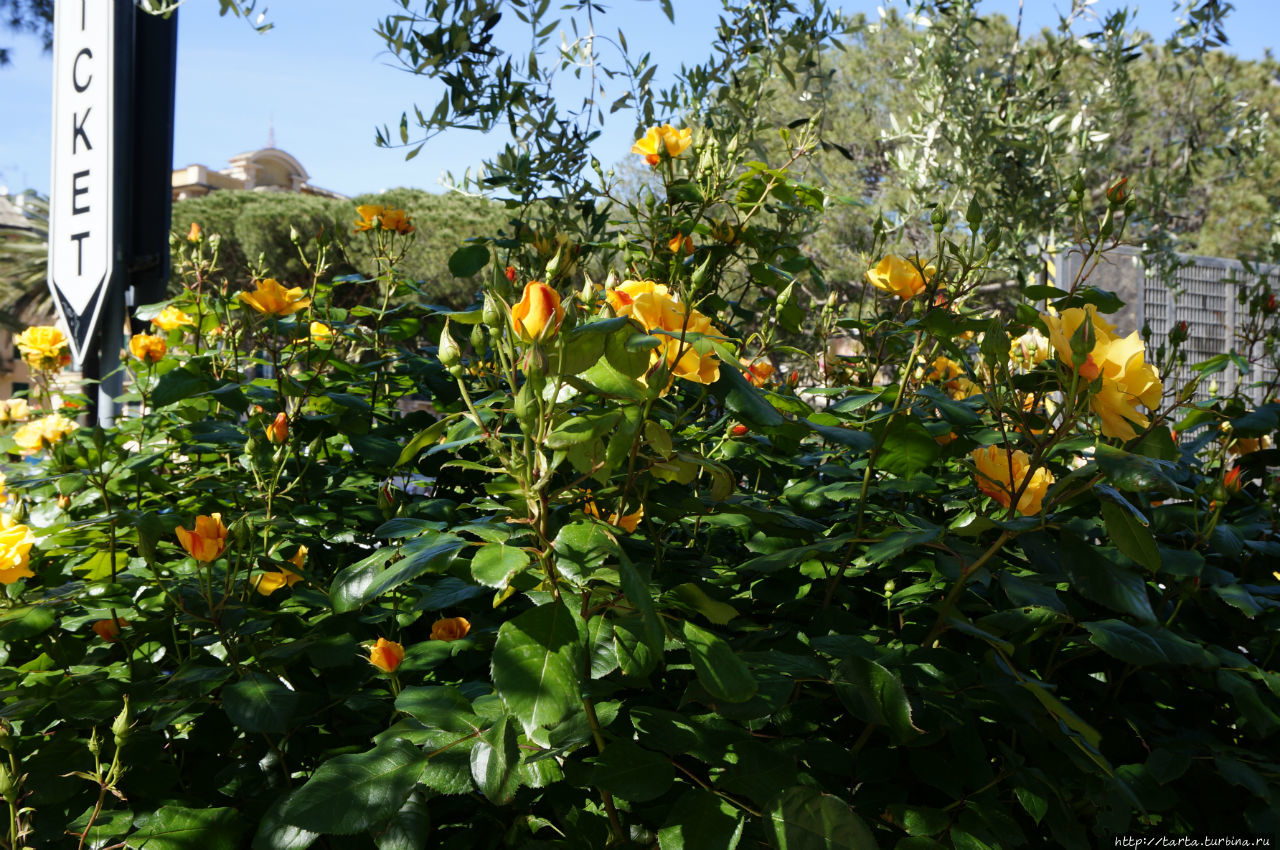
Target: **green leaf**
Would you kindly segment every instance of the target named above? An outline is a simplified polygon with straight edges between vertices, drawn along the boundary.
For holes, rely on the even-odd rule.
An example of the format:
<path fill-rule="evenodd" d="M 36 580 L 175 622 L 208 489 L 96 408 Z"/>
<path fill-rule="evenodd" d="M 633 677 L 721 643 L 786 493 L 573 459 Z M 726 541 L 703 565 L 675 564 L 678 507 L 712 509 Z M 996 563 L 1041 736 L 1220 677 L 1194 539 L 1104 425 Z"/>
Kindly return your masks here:
<path fill-rule="evenodd" d="M 45 632 L 57 621 L 51 608 L 38 605 L 8 610 L 0 616 L 0 640 L 10 644 L 27 640 Z"/>
<path fill-rule="evenodd" d="M 596 757 L 592 778 L 592 783 L 623 799 L 635 802 L 642 802 L 655 799 L 665 793 L 674 780 L 674 768 L 668 758 L 643 748 L 629 740 L 618 740 L 607 745 L 603 753 Z"/>
<path fill-rule="evenodd" d="M 1190 666 L 1202 669 L 1211 669 L 1219 666 L 1216 658 L 1201 646 L 1186 640 L 1163 628 L 1156 626 L 1139 627 L 1117 619 L 1108 619 L 1083 624 L 1090 634 L 1090 641 L 1108 654 L 1121 660 L 1138 666 L 1159 665 Z"/>
<path fill-rule="evenodd" d="M 731 605 L 711 598 L 701 587 L 693 583 L 684 583 L 671 589 L 670 593 L 676 600 L 703 615 L 710 622 L 717 625 L 725 625 L 739 614 Z"/>
<path fill-rule="evenodd" d="M 223 707 L 231 722 L 245 731 L 252 733 L 282 733 L 288 730 L 288 722 L 298 702 L 298 693 L 287 688 L 276 679 L 261 673 L 249 671 L 239 681 L 225 687 L 222 692 Z"/>
<path fill-rule="evenodd" d="M 507 805 L 513 800 L 519 785 L 518 767 L 520 759 L 517 743 L 517 734 L 510 722 L 510 718 L 505 715 L 483 734 L 472 749 L 470 754 L 472 778 L 486 799 L 495 805 Z"/>
<path fill-rule="evenodd" d="M 353 610 L 409 581 L 429 572 L 441 572 L 447 569 L 465 543 L 462 539 L 450 534 L 429 532 L 400 547 L 401 560 L 381 571 L 378 566 L 394 553 L 384 554 L 380 552 L 338 572 L 329 590 L 335 612 L 342 613 Z"/>
<path fill-rule="evenodd" d="M 1095 461 L 1107 479 L 1119 489 L 1131 492 L 1140 492 L 1152 490 L 1168 495 L 1177 494 L 1179 489 L 1170 476 L 1176 471 L 1176 464 L 1141 455 L 1129 453 L 1100 442 L 1095 448 Z"/>
<path fill-rule="evenodd" d="M 530 564 L 530 556 L 522 549 L 502 543 L 489 543 L 480 547 L 472 559 L 471 564 L 472 575 L 478 583 L 491 588 L 505 588 L 514 576 L 524 570 Z"/>
<path fill-rule="evenodd" d="M 96 812 L 97 806 L 90 806 L 83 814 L 68 825 L 68 830 L 77 836 L 82 835 L 87 831 L 85 846 L 92 848 L 103 848 L 111 843 L 111 839 L 123 836 L 133 828 L 134 814 L 127 809 L 105 809 Z"/>
<path fill-rule="evenodd" d="M 151 394 L 151 403 L 157 409 L 191 397 L 206 391 L 209 386 L 207 378 L 185 366 L 174 369 L 161 376 Z"/>
<path fill-rule="evenodd" d="M 559 425 L 548 434 L 544 444 L 549 448 L 555 450 L 569 448 L 604 434 L 614 427 L 622 414 L 619 410 L 612 410 L 604 413 L 584 415 L 574 415 Z"/>
<path fill-rule="evenodd" d="M 890 421 L 876 463 L 878 467 L 903 478 L 908 478 L 924 470 L 935 461 L 941 451 L 940 446 L 924 426 L 916 420 L 902 417 Z"/>
<path fill-rule="evenodd" d="M 405 802 L 427 760 L 425 753 L 406 741 L 397 738 L 385 741 L 363 753 L 336 756 L 320 765 L 308 781 L 293 793 L 281 811 L 281 821 L 323 834 L 354 835 L 391 818 Z"/>
<path fill-rule="evenodd" d="M 765 812 L 765 829 L 775 850 L 876 850 L 877 844 L 865 824 L 854 814 L 843 800 L 807 786 L 795 786 L 784 791 L 771 801 Z"/>
<path fill-rule="evenodd" d="M 758 685 L 750 670 L 723 639 L 689 621 L 681 624 L 686 647 L 689 651 L 699 682 L 715 698 L 731 702 L 744 702 L 756 694 Z"/>
<path fill-rule="evenodd" d="M 395 703 L 396 709 L 409 715 L 426 726 L 452 732 L 466 733 L 478 731 L 481 727 L 481 720 L 473 714 L 471 702 L 456 688 L 444 686 L 416 686 L 405 688 L 397 697 Z"/>
<path fill-rule="evenodd" d="M 260 821 L 251 844 L 252 850 L 306 850 L 319 838 L 319 834 L 283 822 L 280 818 L 280 814 L 293 792 L 289 792 L 272 803 Z"/>
<path fill-rule="evenodd" d="M 660 850 L 735 850 L 741 838 L 744 822 L 737 809 L 719 796 L 703 789 L 691 789 L 683 794 L 675 803 L 658 833 L 658 843 Z"/>
<path fill-rule="evenodd" d="M 475 243 L 458 249 L 449 257 L 448 266 L 450 273 L 457 277 L 464 278 L 471 277 L 479 273 L 488 263 L 490 259 L 489 249 L 483 244 Z"/>
<path fill-rule="evenodd" d="M 502 700 L 528 733 L 540 727 L 559 723 L 581 707 L 581 676 L 585 668 L 585 637 L 579 633 L 578 623 L 562 603 L 553 602 L 526 611 L 501 625 L 492 654 L 491 670 L 493 684 Z"/>
<path fill-rule="evenodd" d="M 865 722 L 888 727 L 899 740 L 906 739 L 922 732 L 913 723 L 910 701 L 898 677 L 878 662 L 857 656 L 849 656 L 836 667 L 834 683 L 837 696 L 853 716 Z"/>
<path fill-rule="evenodd" d="M 139 817 L 134 823 L 140 828 L 128 838 L 129 846 L 144 850 L 191 850 L 194 846 L 206 850 L 238 850 L 243 824 L 237 812 L 231 808 L 208 808 L 194 809 L 167 805 L 150 814 Z"/>
<path fill-rule="evenodd" d="M 852 448 L 856 453 L 870 451 L 874 444 L 874 438 L 865 432 L 845 427 L 818 424 L 809 419 L 806 419 L 802 422 L 825 440 Z"/>
<path fill-rule="evenodd" d="M 557 567 L 568 574 L 578 577 L 588 576 L 618 549 L 606 526 L 589 520 L 581 520 L 562 526 L 552 543 L 556 555 Z"/>
<path fill-rule="evenodd" d="M 1062 554 L 1061 565 L 1073 589 L 1081 595 L 1116 611 L 1129 614 L 1144 623 L 1155 623 L 1155 618 L 1146 583 L 1141 576 L 1110 561 L 1098 551 L 1069 535 L 1063 535 L 1058 545 Z"/>
<path fill-rule="evenodd" d="M 427 802 L 421 793 L 412 793 L 386 826 L 374 836 L 377 850 L 419 850 L 427 846 L 430 833 L 430 816 Z"/>
<path fill-rule="evenodd" d="M 764 428 L 777 427 L 783 424 L 783 417 L 758 389 L 746 379 L 735 363 L 721 363 L 718 380 L 710 386 L 711 392 L 745 423 L 756 428 Z"/>
<path fill-rule="evenodd" d="M 951 817 L 941 809 L 915 805 L 893 804 L 888 807 L 888 813 L 893 823 L 903 828 L 910 836 L 934 836 L 944 831 L 950 826 Z"/>
<path fill-rule="evenodd" d="M 1124 554 L 1144 567 L 1154 572 L 1159 570 L 1161 565 L 1160 553 L 1154 537 L 1149 529 L 1129 510 L 1109 499 L 1101 499 L 1101 511 L 1109 537 Z"/>

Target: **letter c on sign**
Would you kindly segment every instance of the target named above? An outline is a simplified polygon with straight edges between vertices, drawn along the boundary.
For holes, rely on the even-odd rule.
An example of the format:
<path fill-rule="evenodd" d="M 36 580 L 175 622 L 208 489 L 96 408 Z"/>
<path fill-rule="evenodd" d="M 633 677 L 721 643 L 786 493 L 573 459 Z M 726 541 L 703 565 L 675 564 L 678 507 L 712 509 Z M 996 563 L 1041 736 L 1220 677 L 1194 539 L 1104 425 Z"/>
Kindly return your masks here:
<path fill-rule="evenodd" d="M 78 72 L 79 59 L 83 56 L 91 60 L 93 55 L 90 49 L 86 47 L 80 50 L 73 61 L 73 68 L 72 79 L 74 88 L 77 93 L 81 93 L 87 90 L 92 80 L 91 72 L 83 84 L 79 81 Z"/>

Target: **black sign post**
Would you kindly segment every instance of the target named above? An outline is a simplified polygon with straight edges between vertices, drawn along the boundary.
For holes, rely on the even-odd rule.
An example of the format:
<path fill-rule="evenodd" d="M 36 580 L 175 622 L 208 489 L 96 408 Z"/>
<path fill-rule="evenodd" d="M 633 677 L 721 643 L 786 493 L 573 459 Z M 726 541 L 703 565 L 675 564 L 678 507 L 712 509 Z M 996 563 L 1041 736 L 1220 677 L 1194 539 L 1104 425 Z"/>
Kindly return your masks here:
<path fill-rule="evenodd" d="M 49 252 L 49 285 L 56 305 L 70 332 L 71 351 L 87 383 L 98 385 L 90 395 L 91 417 L 104 427 L 114 423 L 124 380 L 121 364 L 126 307 L 162 299 L 169 272 L 168 234 L 170 226 L 172 151 L 177 32 L 176 11 L 165 17 L 136 12 L 134 0 L 60 0 L 55 7 L 54 106 Z"/>

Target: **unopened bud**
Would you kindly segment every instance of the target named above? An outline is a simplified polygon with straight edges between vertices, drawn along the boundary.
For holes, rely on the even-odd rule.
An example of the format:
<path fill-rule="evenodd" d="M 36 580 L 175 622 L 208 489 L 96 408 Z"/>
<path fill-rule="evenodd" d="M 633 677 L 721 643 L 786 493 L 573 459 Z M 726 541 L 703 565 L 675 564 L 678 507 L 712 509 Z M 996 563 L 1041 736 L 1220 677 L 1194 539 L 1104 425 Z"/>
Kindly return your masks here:
<path fill-rule="evenodd" d="M 113 732 L 115 745 L 117 748 L 123 745 L 129 734 L 131 721 L 128 695 L 125 695 L 122 709 L 115 719 L 111 727 Z"/>
<path fill-rule="evenodd" d="M 736 424 L 731 428 L 731 432 L 734 437 L 741 437 L 746 435 L 749 429 L 743 424 Z"/>
<path fill-rule="evenodd" d="M 91 734 L 86 746 L 95 759 L 99 756 L 101 749 L 101 742 L 96 727 L 91 730 Z"/>
<path fill-rule="evenodd" d="M 490 293 L 485 293 L 484 304 L 482 314 L 482 320 L 484 324 L 491 328 L 497 328 L 502 324 L 501 319 L 501 312 L 498 306 L 497 299 Z"/>
<path fill-rule="evenodd" d="M 15 803 L 19 794 L 18 784 L 7 766 L 2 762 L 0 762 L 0 796 L 11 805 Z"/>
<path fill-rule="evenodd" d="M 449 320 L 446 320 L 440 339 L 438 349 L 438 357 L 443 366 L 450 367 L 458 364 L 461 359 L 461 349 L 450 333 Z"/>
<path fill-rule="evenodd" d="M 302 236 L 295 226 L 291 226 L 289 237 L 291 243 L 296 246 L 300 245 L 302 241 Z"/>

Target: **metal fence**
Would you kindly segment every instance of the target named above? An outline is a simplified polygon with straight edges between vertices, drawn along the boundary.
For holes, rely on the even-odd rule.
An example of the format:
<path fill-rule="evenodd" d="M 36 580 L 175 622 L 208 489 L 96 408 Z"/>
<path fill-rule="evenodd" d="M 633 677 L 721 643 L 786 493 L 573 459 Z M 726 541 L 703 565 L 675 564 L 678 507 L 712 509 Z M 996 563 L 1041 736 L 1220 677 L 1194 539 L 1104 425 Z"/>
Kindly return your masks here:
<path fill-rule="evenodd" d="M 1126 303 L 1123 309 L 1109 318 L 1123 334 L 1149 327 L 1151 349 L 1156 349 L 1167 341 L 1171 329 L 1181 322 L 1186 322 L 1188 336 L 1181 348 L 1187 359 L 1174 365 L 1170 374 L 1162 375 L 1167 392 L 1175 392 L 1194 376 L 1190 365 L 1234 351 L 1253 366 L 1243 374 L 1233 365 L 1214 376 L 1219 396 L 1234 393 L 1238 388 L 1256 404 L 1264 401 L 1266 385 L 1276 378 L 1274 366 L 1260 349 L 1248 350 L 1241 333 L 1248 315 L 1248 306 L 1239 302 L 1240 287 L 1253 284 L 1265 277 L 1271 289 L 1280 294 L 1280 266 L 1254 267 L 1248 272 L 1240 261 L 1178 254 L 1178 265 L 1169 272 L 1146 267 L 1138 249 L 1122 248 L 1108 253 L 1086 277 L 1089 284 L 1113 292 Z M 1055 257 L 1052 279 L 1059 288 L 1068 288 L 1079 272 L 1082 258 L 1077 251 Z M 1210 397 L 1207 380 L 1196 391 L 1197 400 Z"/>

